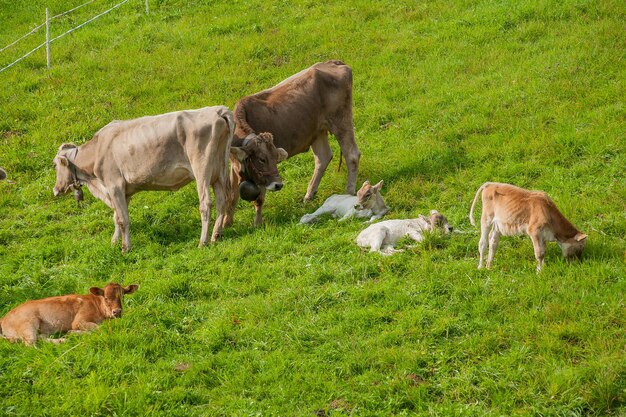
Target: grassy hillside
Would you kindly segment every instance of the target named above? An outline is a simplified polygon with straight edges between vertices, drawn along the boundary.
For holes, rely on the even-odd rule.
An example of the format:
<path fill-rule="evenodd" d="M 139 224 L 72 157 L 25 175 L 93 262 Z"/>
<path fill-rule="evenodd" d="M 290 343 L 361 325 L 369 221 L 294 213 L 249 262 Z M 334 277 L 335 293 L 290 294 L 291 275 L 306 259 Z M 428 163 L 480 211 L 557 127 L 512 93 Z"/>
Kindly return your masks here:
<path fill-rule="evenodd" d="M 150 0 L 151 14 L 145 15 L 143 2 L 136 0 L 51 45 L 53 68 L 48 72 L 42 51 L 0 74 L 0 161 L 10 178 L 0 183 L 0 316 L 26 300 L 86 291 L 111 281 L 141 284 L 138 292 L 126 298 L 124 318 L 103 324 L 99 330 L 58 345 L 39 343 L 37 350 L 0 340 L 0 415 L 39 416 L 99 415 L 354 416 L 421 415 L 624 415 L 626 411 L 626 205 L 626 36 L 626 7 L 622 1 L 328 1 L 215 1 Z M 109 243 L 113 230 L 112 211 L 86 191 L 82 208 L 70 197 L 53 199 L 54 172 L 50 164 L 61 142 L 83 143 L 108 121 L 218 104 L 233 106 L 240 97 L 269 87 L 315 62 L 339 58 L 353 67 L 355 130 L 362 157 L 358 181 L 385 179 L 383 193 L 395 219 L 439 209 L 462 234 L 429 237 L 424 243 L 388 258 L 363 252 L 352 242 L 364 224 L 329 219 L 314 226 L 296 226 L 299 218 L 345 187 L 345 165 L 337 172 L 338 146 L 331 140 L 336 157 L 322 181 L 316 202 L 301 203 L 314 165 L 310 153 L 280 164 L 286 188 L 267 197 L 264 227 L 252 228 L 253 207 L 241 202 L 233 225 L 217 245 L 198 250 L 200 223 L 194 186 L 176 192 L 136 194 L 130 206 L 132 252 L 124 255 Z M 583 260 L 568 265 L 555 244 L 548 245 L 545 270 L 538 276 L 529 238 L 502 238 L 492 271 L 476 270 L 478 233 L 466 218 L 476 189 L 485 181 L 501 181 L 548 192 L 567 217 L 589 236 Z M 41 22 L 46 4 L 23 0 L 0 0 L 0 48 Z M 115 3 L 99 0 L 52 25 L 53 37 Z M 43 41 L 42 34 L 0 53 L 0 67 Z M 83 2 L 51 0 L 47 4 L 53 15 Z"/>

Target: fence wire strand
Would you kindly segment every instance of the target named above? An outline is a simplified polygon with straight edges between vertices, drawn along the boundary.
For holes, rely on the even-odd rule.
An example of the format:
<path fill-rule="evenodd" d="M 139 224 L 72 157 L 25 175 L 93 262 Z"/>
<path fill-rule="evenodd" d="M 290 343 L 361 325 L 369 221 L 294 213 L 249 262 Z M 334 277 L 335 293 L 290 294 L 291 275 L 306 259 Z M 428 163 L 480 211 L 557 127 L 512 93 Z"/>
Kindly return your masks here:
<path fill-rule="evenodd" d="M 70 13 L 85 6 L 94 2 L 96 0 L 90 0 L 83 4 L 66 11 L 58 14 L 50 18 L 50 20 L 55 19 Z"/>
<path fill-rule="evenodd" d="M 47 43 L 51 43 L 68 34 L 80 28 L 106 14 L 128 2 L 130 0 L 124 0 L 119 3 L 77 26 L 43 43 L 8 65 L 0 69 L 0 73 L 26 58 L 36 51 L 47 45 Z M 34 33 L 42 27 L 46 25 L 46 21 L 33 29 L 28 33 L 23 36 L 12 43 L 0 49 L 1 52 L 14 45 L 21 40 Z M 56 15 L 49 19 L 49 21 L 67 14 L 78 9 L 94 2 L 96 0 L 91 0 L 83 4 L 67 11 Z"/>
<path fill-rule="evenodd" d="M 0 73 L 7 69 L 11 67 L 22 60 L 31 55 L 31 54 L 45 46 L 46 46 L 46 42 L 44 42 L 18 59 L 10 64 L 0 69 Z"/>
<path fill-rule="evenodd" d="M 0 49 L 0 53 L 1 52 L 10 47 L 14 45 L 23 39 L 31 35 L 41 28 L 41 27 L 45 26 L 45 22 L 37 26 L 29 32 L 21 37 L 10 44 Z"/>
<path fill-rule="evenodd" d="M 77 26 L 67 31 L 62 34 L 50 39 L 50 43 L 80 28 L 94 20 L 104 15 L 117 8 L 123 4 L 128 2 L 130 0 L 124 0 L 107 10 L 99 14 Z"/>

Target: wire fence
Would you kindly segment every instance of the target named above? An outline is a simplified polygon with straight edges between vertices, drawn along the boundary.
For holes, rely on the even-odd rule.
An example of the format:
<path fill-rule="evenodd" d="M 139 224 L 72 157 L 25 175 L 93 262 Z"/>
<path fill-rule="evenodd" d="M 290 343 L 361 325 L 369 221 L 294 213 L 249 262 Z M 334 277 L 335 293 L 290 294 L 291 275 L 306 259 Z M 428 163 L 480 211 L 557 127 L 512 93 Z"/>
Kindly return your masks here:
<path fill-rule="evenodd" d="M 46 20 L 19 38 L 4 47 L 0 48 L 0 53 L 39 31 L 42 27 L 46 27 L 46 40 L 42 43 L 4 67 L 0 68 L 0 73 L 15 65 L 43 47 L 46 47 L 46 58 L 48 70 L 51 66 L 50 47 L 51 43 L 69 34 L 95 20 L 118 8 L 130 0 L 124 0 L 118 3 L 106 10 L 61 34 L 53 38 L 50 38 L 50 22 L 55 19 L 59 18 L 77 10 L 92 3 L 97 0 L 90 0 L 82 4 L 71 9 L 53 16 L 49 17 L 48 9 L 46 7 Z M 145 4 L 146 14 L 149 14 L 149 5 L 148 0 L 145 0 Z"/>

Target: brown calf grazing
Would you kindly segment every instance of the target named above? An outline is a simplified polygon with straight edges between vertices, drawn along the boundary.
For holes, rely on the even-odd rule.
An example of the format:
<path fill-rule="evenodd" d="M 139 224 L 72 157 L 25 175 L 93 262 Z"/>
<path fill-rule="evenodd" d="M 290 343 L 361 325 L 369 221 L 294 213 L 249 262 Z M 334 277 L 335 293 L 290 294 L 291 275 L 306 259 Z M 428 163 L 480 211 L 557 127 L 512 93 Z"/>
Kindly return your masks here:
<path fill-rule="evenodd" d="M 469 214 L 471 224 L 474 225 L 473 211 L 479 195 L 482 191 L 481 237 L 479 243 L 479 269 L 483 267 L 483 256 L 489 242 L 489 250 L 486 265 L 490 269 L 501 235 L 509 236 L 526 233 L 531 238 L 537 263 L 537 273 L 541 270 L 544 263 L 545 250 L 547 241 L 556 241 L 562 249 L 563 255 L 568 260 L 574 257 L 580 257 L 585 246 L 587 234 L 582 233 L 565 218 L 545 192 L 539 191 L 531 191 L 508 184 L 488 182 L 480 186 L 476 193 Z"/>
<path fill-rule="evenodd" d="M 78 332 L 91 330 L 97 327 L 103 320 L 121 317 L 123 295 L 133 293 L 138 289 L 138 285 L 134 284 L 124 287 L 114 283 L 110 283 L 103 288 L 90 287 L 90 294 L 82 295 L 70 295 L 58 296 L 37 300 L 28 301 L 10 310 L 0 321 L 0 334 L 12 342 L 21 341 L 30 346 L 35 344 L 39 336 L 46 337 L 54 333 L 71 331 Z"/>
<path fill-rule="evenodd" d="M 352 69 L 340 61 L 333 60 L 315 64 L 284 80 L 275 86 L 252 95 L 241 98 L 233 111 L 236 125 L 233 140 L 233 146 L 239 146 L 249 136 L 264 132 L 272 133 L 275 147 L 283 148 L 289 158 L 309 150 L 313 152 L 315 163 L 314 173 L 309 183 L 304 200 L 310 200 L 314 197 L 321 179 L 332 158 L 332 152 L 329 144 L 328 133 L 332 133 L 337 139 L 348 169 L 347 194 L 355 195 L 358 166 L 360 155 L 354 135 L 352 104 Z M 231 212 L 227 218 L 227 223 L 232 222 L 232 214 L 237 198 L 237 178 L 233 174 L 237 169 L 234 164 L 230 174 L 233 182 Z M 262 223 L 262 209 L 266 189 L 262 189 L 254 203 L 257 213 L 255 224 Z"/>

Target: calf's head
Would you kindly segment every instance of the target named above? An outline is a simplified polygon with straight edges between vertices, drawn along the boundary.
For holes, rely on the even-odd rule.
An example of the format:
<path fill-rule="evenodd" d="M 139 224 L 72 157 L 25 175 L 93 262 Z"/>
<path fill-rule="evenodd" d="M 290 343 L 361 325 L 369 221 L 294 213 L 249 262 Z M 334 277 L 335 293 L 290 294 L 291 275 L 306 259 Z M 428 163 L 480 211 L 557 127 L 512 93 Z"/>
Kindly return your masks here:
<path fill-rule="evenodd" d="M 453 227 L 449 225 L 447 220 L 442 214 L 435 210 L 431 210 L 429 220 L 431 226 L 431 230 L 442 230 L 445 234 L 452 232 Z"/>
<path fill-rule="evenodd" d="M 559 242 L 563 255 L 568 261 L 581 257 L 584 247 L 585 247 L 587 235 L 579 232 L 573 237 L 568 239 L 563 242 Z"/>
<path fill-rule="evenodd" d="M 357 202 L 354 207 L 356 210 L 370 209 L 374 206 L 377 197 L 383 184 L 382 180 L 374 186 L 371 185 L 369 181 L 365 181 L 362 186 L 357 192 Z"/>
<path fill-rule="evenodd" d="M 53 161 L 56 172 L 56 182 L 53 191 L 55 196 L 66 194 L 69 190 L 78 188 L 80 184 L 76 175 L 76 169 L 71 161 L 76 155 L 78 149 L 76 145 L 63 143 L 60 147 Z"/>
<path fill-rule="evenodd" d="M 244 181 L 249 181 L 270 191 L 278 191 L 283 187 L 283 183 L 278 171 L 277 164 L 288 157 L 287 152 L 281 148 L 276 148 L 273 142 L 273 137 L 271 133 L 265 132 L 258 134 L 253 133 L 247 136 L 240 147 L 231 146 L 231 155 L 239 164 L 239 174 Z"/>
<path fill-rule="evenodd" d="M 123 295 L 133 293 L 138 289 L 138 285 L 134 284 L 124 287 L 116 283 L 110 283 L 105 286 L 104 289 L 97 287 L 90 287 L 90 293 L 100 298 L 101 298 L 100 303 L 101 308 L 106 318 L 119 318 L 122 314 L 122 305 Z"/>

